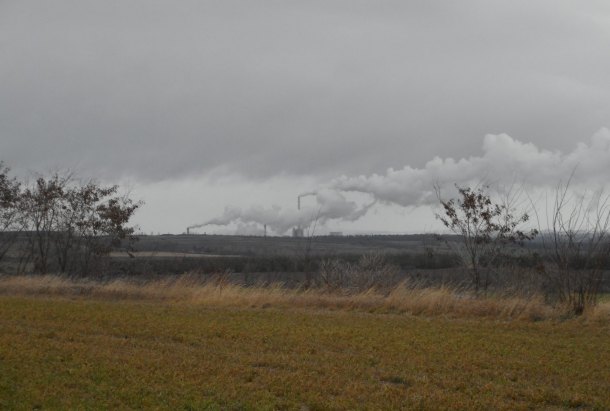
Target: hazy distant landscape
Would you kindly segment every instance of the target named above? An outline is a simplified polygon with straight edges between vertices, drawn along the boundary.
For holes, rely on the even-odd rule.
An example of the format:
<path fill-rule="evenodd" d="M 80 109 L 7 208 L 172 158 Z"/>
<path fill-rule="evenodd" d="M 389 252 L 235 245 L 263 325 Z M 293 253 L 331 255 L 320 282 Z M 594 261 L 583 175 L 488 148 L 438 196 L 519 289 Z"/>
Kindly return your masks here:
<path fill-rule="evenodd" d="M 138 408 L 230 409 L 439 408 L 485 409 L 576 408 L 604 409 L 610 406 L 608 362 L 610 358 L 610 292 L 607 274 L 610 268 L 610 209 L 606 197 L 594 196 L 585 212 L 572 203 L 555 202 L 556 223 L 544 231 L 522 228 L 530 216 L 499 201 L 488 188 L 459 188 L 457 198 L 439 201 L 444 212 L 436 216 L 455 234 L 324 236 L 298 229 L 293 236 L 165 235 L 138 235 L 129 220 L 144 205 L 118 193 L 118 189 L 61 175 L 39 176 L 34 183 L 17 179 L 6 166 L 0 170 L 2 218 L 0 273 L 0 357 L 5 371 L 0 378 L 0 406 L 7 409 Z"/>

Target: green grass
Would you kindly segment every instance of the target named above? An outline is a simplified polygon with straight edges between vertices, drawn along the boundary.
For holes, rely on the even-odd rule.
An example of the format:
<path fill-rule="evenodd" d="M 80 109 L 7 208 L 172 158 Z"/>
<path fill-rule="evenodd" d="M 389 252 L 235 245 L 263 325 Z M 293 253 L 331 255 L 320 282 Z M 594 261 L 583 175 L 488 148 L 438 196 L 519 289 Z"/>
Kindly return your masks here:
<path fill-rule="evenodd" d="M 573 320 L 530 322 L 416 317 L 404 315 L 325 310 L 206 307 L 188 304 L 1 296 L 0 301 L 0 409 L 376 409 L 502 409 L 561 408 L 610 409 L 610 325 Z"/>

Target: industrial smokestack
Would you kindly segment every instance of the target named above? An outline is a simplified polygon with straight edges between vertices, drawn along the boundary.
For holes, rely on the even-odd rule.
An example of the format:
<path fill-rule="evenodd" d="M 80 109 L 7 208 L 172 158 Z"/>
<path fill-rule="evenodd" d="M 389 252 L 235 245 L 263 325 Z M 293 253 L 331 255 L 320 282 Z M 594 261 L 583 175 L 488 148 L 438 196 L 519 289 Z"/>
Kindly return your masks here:
<path fill-rule="evenodd" d="M 369 204 L 361 205 L 347 199 L 338 191 L 325 189 L 315 193 L 305 193 L 299 196 L 316 195 L 315 213 L 310 210 L 297 210 L 290 208 L 286 209 L 276 206 L 269 208 L 255 206 L 245 209 L 237 207 L 226 207 L 222 215 L 200 224 L 190 226 L 191 229 L 208 225 L 225 226 L 237 223 L 258 225 L 262 235 L 266 226 L 275 233 L 281 235 L 292 230 L 295 236 L 305 232 L 304 228 L 315 222 L 322 224 L 329 220 L 355 221 L 361 217 L 374 205 L 375 201 Z M 300 206 L 299 200 L 296 208 Z"/>
<path fill-rule="evenodd" d="M 312 195 L 314 196 L 318 194 L 315 192 L 307 192 L 301 194 L 297 196 L 297 211 L 300 212 L 301 208 L 301 198 Z M 300 224 L 296 226 L 298 227 L 293 228 L 292 232 L 292 236 L 295 237 L 304 237 L 304 230 L 301 224 Z"/>
<path fill-rule="evenodd" d="M 314 196 L 318 194 L 315 192 L 305 192 L 307 193 L 303 193 L 297 196 L 297 210 L 301 210 L 301 198 L 308 196 Z"/>

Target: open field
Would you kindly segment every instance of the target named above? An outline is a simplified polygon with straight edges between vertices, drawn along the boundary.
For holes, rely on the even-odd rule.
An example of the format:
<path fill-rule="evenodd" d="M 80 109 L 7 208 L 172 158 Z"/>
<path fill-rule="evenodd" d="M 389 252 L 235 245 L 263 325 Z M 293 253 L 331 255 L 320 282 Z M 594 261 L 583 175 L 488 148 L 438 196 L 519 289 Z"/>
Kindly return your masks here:
<path fill-rule="evenodd" d="M 192 234 L 190 235 L 140 235 L 139 240 L 134 246 L 137 251 L 167 251 L 193 253 L 228 254 L 237 255 L 284 255 L 291 256 L 303 254 L 306 248 L 313 255 L 324 255 L 361 254 L 373 250 L 391 254 L 409 252 L 422 252 L 426 246 L 433 246 L 441 250 L 448 251 L 444 243 L 432 234 L 395 235 L 329 236 L 317 236 L 310 238 L 305 237 L 301 238 L 270 236 L 269 237 L 228 235 L 210 235 Z M 443 236 L 444 239 L 452 239 L 454 236 Z"/>
<path fill-rule="evenodd" d="M 138 251 L 130 252 L 118 251 L 114 251 L 109 254 L 110 257 L 115 258 L 207 258 L 230 257 L 240 257 L 236 255 L 205 254 L 201 253 L 170 252 L 164 251 Z"/>
<path fill-rule="evenodd" d="M 301 295 L 278 289 L 262 290 L 203 285 L 188 295 L 185 283 L 143 286 L 138 294 L 131 285 L 117 282 L 86 288 L 55 278 L 47 278 L 37 283 L 18 278 L 10 288 L 4 279 L 0 299 L 0 409 L 130 409 L 149 408 L 172 409 L 461 409 L 610 409 L 610 323 L 604 313 L 578 319 L 560 320 L 547 311 L 548 319 L 532 318 L 522 306 L 520 316 L 501 311 L 484 314 L 481 309 L 493 307 L 490 302 L 459 311 L 438 302 L 454 301 L 447 290 L 444 297 L 420 295 L 420 315 L 411 315 L 406 302 L 401 309 L 398 300 L 408 298 L 407 290 L 392 306 L 384 305 L 374 295 L 346 296 Z"/>
<path fill-rule="evenodd" d="M 60 276 L 0 276 L 0 295 L 82 298 L 113 300 L 133 300 L 191 304 L 210 307 L 257 308 L 270 308 L 291 309 L 296 308 L 362 311 L 372 313 L 385 313 L 435 316 L 439 315 L 462 318 L 487 318 L 499 320 L 524 320 L 529 321 L 552 320 L 563 320 L 570 317 L 569 307 L 553 306 L 546 303 L 542 297 L 536 295 L 527 297 L 507 294 L 492 294 L 477 297 L 467 290 L 443 286 L 435 287 L 423 287 L 405 282 L 391 289 L 355 291 L 347 289 L 331 290 L 320 288 L 301 289 L 287 288 L 279 284 L 247 287 L 229 282 L 227 276 L 202 277 L 194 273 L 151 280 L 127 279 L 117 279 L 102 282 L 89 279 L 71 279 Z M 610 322 L 610 301 L 604 301 L 585 312 L 582 318 L 588 321 Z"/>

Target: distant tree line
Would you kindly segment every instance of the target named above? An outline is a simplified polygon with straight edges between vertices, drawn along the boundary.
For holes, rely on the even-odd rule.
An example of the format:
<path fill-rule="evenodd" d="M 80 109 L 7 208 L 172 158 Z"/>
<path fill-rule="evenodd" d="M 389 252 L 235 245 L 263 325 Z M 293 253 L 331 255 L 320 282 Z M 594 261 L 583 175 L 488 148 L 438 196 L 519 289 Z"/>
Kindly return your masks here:
<path fill-rule="evenodd" d="M 86 276 L 94 274 L 101 269 L 105 259 L 114 248 L 134 241 L 135 228 L 129 225 L 129 221 L 141 204 L 120 193 L 118 185 L 104 186 L 92 180 L 82 182 L 71 173 L 54 173 L 48 176 L 37 175 L 30 181 L 23 181 L 11 176 L 9 167 L 0 162 L 0 264 L 10 256 L 13 271 L 19 273 L 31 272 L 40 274 L 57 273 Z"/>
<path fill-rule="evenodd" d="M 124 257 L 112 259 L 110 268 L 113 273 L 122 276 L 145 276 L 149 275 L 160 276 L 165 274 L 172 275 L 179 275 L 187 272 L 208 275 L 226 271 L 245 274 L 252 273 L 285 273 L 288 279 L 295 273 L 304 273 L 307 267 L 302 258 L 286 255 L 256 255 L 254 256 L 219 256 L 212 258 L 169 257 L 138 258 L 134 259 Z M 382 254 L 386 263 L 396 267 L 400 270 L 406 272 L 417 270 L 430 270 L 447 269 L 458 266 L 459 261 L 454 254 L 436 252 L 432 255 L 420 252 L 407 251 L 403 253 Z M 311 257 L 308 266 L 311 271 L 318 272 L 328 265 L 329 261 L 338 261 L 345 267 L 358 265 L 364 253 L 350 253 L 348 254 L 317 254 Z M 316 280 L 316 284 L 321 283 L 322 279 Z"/>

